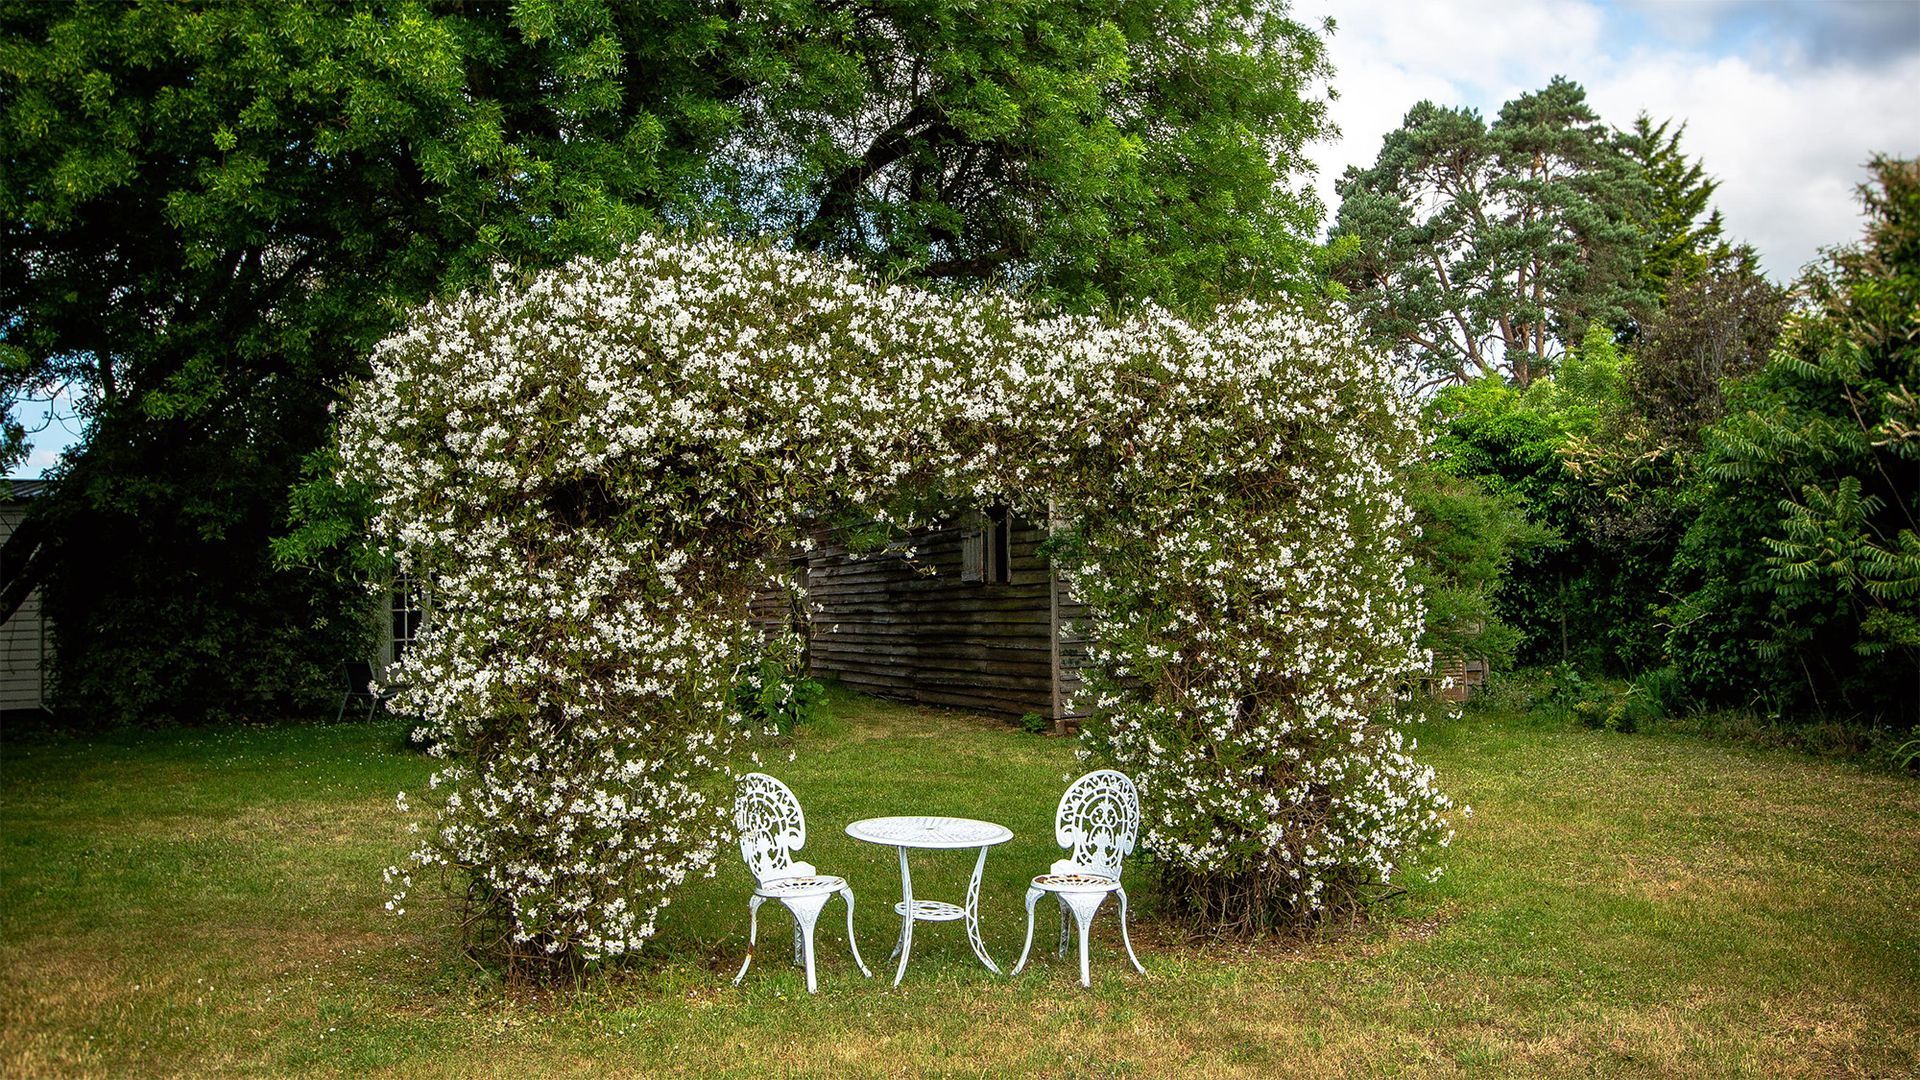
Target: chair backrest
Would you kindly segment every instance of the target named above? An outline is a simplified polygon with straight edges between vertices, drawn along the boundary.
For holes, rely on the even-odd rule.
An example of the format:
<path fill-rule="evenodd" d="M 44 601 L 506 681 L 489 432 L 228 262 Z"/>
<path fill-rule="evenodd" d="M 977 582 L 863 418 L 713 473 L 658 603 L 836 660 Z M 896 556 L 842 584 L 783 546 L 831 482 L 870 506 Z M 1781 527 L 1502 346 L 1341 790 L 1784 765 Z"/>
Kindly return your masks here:
<path fill-rule="evenodd" d="M 742 856 L 757 882 L 788 876 L 794 863 L 793 853 L 804 846 L 806 837 L 805 819 L 799 800 L 788 787 L 774 777 L 758 772 L 746 774 L 740 781 L 734 805 L 734 820 Z"/>
<path fill-rule="evenodd" d="M 1126 775 L 1114 770 L 1098 770 L 1081 776 L 1071 784 L 1061 798 L 1056 815 L 1056 838 L 1061 847 L 1072 850 L 1068 862 L 1077 870 L 1119 879 L 1124 859 L 1134 850 L 1142 814 L 1136 786 Z"/>
<path fill-rule="evenodd" d="M 347 692 L 351 695 L 371 695 L 370 685 L 374 678 L 372 663 L 364 661 L 348 661 L 343 665 L 347 687 Z"/>

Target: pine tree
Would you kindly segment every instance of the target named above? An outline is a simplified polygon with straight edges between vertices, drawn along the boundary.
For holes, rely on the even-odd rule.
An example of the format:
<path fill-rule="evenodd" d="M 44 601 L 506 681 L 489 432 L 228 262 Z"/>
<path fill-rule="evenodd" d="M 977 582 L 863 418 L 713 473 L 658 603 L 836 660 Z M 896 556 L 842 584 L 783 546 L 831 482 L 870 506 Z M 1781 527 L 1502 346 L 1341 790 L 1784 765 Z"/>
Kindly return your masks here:
<path fill-rule="evenodd" d="M 1540 375 L 1593 324 L 1620 326 L 1649 304 L 1640 269 L 1646 182 L 1574 82 L 1556 77 L 1545 89 L 1510 100 L 1490 126 L 1475 111 L 1419 102 L 1386 140 L 1373 167 L 1350 169 L 1337 186 L 1342 199 L 1331 243 L 1336 278 L 1347 287 L 1368 332 L 1442 382 L 1501 372 L 1524 386 Z"/>
<path fill-rule="evenodd" d="M 1688 157 L 1679 145 L 1687 127 L 1669 120 L 1656 124 L 1643 112 L 1620 140 L 1621 150 L 1640 167 L 1648 186 L 1649 210 L 1643 225 L 1645 238 L 1641 272 L 1644 289 L 1654 296 L 1666 297 L 1675 285 L 1689 282 L 1706 271 L 1724 245 L 1722 214 L 1711 203 L 1719 182 L 1706 174 L 1703 162 Z"/>

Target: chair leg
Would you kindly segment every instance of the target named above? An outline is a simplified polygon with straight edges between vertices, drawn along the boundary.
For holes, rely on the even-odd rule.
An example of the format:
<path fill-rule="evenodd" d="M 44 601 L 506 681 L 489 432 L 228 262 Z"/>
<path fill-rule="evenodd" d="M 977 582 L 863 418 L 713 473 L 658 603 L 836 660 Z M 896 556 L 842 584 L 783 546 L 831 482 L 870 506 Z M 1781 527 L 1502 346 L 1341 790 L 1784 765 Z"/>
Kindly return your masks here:
<path fill-rule="evenodd" d="M 795 918 L 796 928 L 802 948 L 801 959 L 805 969 L 808 990 L 810 994 L 817 992 L 814 934 L 818 917 L 831 894 L 782 899 Z"/>
<path fill-rule="evenodd" d="M 1123 942 L 1130 960 L 1137 971 L 1143 975 L 1147 974 L 1144 967 L 1138 959 L 1131 944 L 1127 921 L 1128 907 L 1128 900 L 1124 888 L 1116 888 L 1119 904 L 1120 925 Z"/>
<path fill-rule="evenodd" d="M 369 694 L 369 704 L 367 718 L 367 722 L 370 722 L 380 701 L 379 695 Z"/>
<path fill-rule="evenodd" d="M 755 894 L 750 900 L 750 926 L 749 945 L 746 956 L 741 968 L 733 981 L 733 985 L 738 985 L 744 977 L 751 963 L 757 938 L 757 918 L 758 910 L 765 901 L 764 897 Z"/>
<path fill-rule="evenodd" d="M 804 961 L 808 992 L 812 994 L 817 992 L 817 984 L 815 966 L 815 955 L 813 934 L 814 926 L 810 921 L 805 930 L 804 945 Z"/>
<path fill-rule="evenodd" d="M 868 978 L 873 977 L 871 973 L 860 954 L 854 928 L 854 912 L 855 898 L 852 889 L 848 887 L 841 890 L 840 894 L 844 900 L 847 910 L 847 927 L 850 948 L 858 966 L 864 976 Z"/>
<path fill-rule="evenodd" d="M 1090 987 L 1089 929 L 1091 918 L 1091 912 L 1083 914 L 1077 909 L 1075 913 L 1079 926 L 1079 951 L 1080 979 L 1082 987 Z"/>
<path fill-rule="evenodd" d="M 1027 961 L 1032 945 L 1035 921 L 1035 909 L 1037 901 L 1043 893 L 1042 889 L 1030 887 L 1026 896 L 1027 925 L 1025 941 L 1019 960 L 1011 970 L 1010 975 L 1018 975 Z"/>
<path fill-rule="evenodd" d="M 344 694 L 338 711 L 336 717 L 336 723 L 337 725 L 344 716 L 344 711 L 352 695 L 350 690 L 348 693 Z"/>
<path fill-rule="evenodd" d="M 1064 894 L 1055 894 L 1059 907 L 1060 926 L 1057 950 L 1057 958 L 1063 959 L 1067 956 L 1070 944 L 1070 926 L 1069 917 L 1070 907 Z"/>
<path fill-rule="evenodd" d="M 1089 936 L 1090 924 L 1094 915 L 1105 898 L 1106 893 L 1074 893 L 1062 895 L 1071 909 L 1078 926 L 1078 934 L 1081 983 L 1083 987 L 1090 987 Z"/>

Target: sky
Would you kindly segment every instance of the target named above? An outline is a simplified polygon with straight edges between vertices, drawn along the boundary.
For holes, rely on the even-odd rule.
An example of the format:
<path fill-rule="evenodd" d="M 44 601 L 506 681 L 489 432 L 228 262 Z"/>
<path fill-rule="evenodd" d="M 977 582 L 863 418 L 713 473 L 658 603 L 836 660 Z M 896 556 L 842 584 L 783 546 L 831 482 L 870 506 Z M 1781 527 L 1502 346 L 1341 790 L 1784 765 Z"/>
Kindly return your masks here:
<path fill-rule="evenodd" d="M 1640 112 L 1688 125 L 1681 146 L 1721 182 L 1716 197 L 1730 235 L 1754 244 L 1770 276 L 1787 282 L 1825 246 L 1855 240 L 1861 228 L 1855 192 L 1872 152 L 1920 155 L 1920 0 L 1643 0 L 1608 4 L 1590 0 L 1296 0 L 1293 16 L 1310 24 L 1331 16 L 1337 25 L 1328 48 L 1336 69 L 1331 116 L 1341 135 L 1316 147 L 1317 185 L 1330 217 L 1339 204 L 1332 187 L 1347 166 L 1372 164 L 1387 134 L 1417 101 L 1476 108 L 1491 121 L 1503 102 L 1563 75 L 1583 85 L 1602 120 L 1626 128 Z"/>
<path fill-rule="evenodd" d="M 1475 108 L 1491 119 L 1505 101 L 1563 74 L 1583 85 L 1601 118 L 1623 128 L 1640 112 L 1687 123 L 1683 146 L 1721 182 L 1716 198 L 1731 236 L 1754 244 L 1769 274 L 1785 283 L 1824 246 L 1856 239 L 1860 224 L 1854 192 L 1872 152 L 1920 155 L 1920 0 L 1500 0 L 1295 0 L 1293 14 L 1302 21 L 1336 20 L 1328 49 L 1335 67 L 1331 115 L 1341 134 L 1315 147 L 1316 185 L 1331 217 L 1337 203 L 1332 186 L 1347 166 L 1371 164 L 1387 134 L 1419 100 Z M 31 406 L 23 420 L 40 429 L 20 476 L 39 476 L 78 433 L 63 402 L 51 421 Z"/>

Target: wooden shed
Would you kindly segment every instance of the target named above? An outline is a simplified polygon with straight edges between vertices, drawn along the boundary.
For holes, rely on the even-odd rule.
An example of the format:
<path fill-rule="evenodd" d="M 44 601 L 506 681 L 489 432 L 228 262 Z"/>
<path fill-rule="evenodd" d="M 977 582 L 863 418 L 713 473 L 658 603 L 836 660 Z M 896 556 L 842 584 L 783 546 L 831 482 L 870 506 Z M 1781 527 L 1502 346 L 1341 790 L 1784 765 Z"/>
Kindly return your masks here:
<path fill-rule="evenodd" d="M 1048 527 L 996 509 L 921 532 L 884 552 L 854 556 L 839 546 L 823 545 L 796 560 L 795 574 L 805 582 L 807 600 L 770 588 L 755 601 L 756 614 L 766 623 L 786 622 L 806 638 L 810 671 L 870 694 L 907 701 L 968 709 L 1013 718 L 1036 714 L 1063 730 L 1077 718 L 1070 707 L 1084 653 L 1083 642 L 1068 631 L 1085 609 L 1070 598 L 1041 549 Z"/>
<path fill-rule="evenodd" d="M 48 664 L 48 632 L 42 613 L 38 590 L 28 595 L 17 610 L 0 626 L 0 711 L 22 709 L 46 710 L 46 675 Z M 0 489 L 0 545 L 7 540 L 24 517 L 28 501 L 41 493 L 47 485 L 43 480 L 10 479 Z M 6 568 L 0 566 L 0 580 L 4 580 Z"/>

